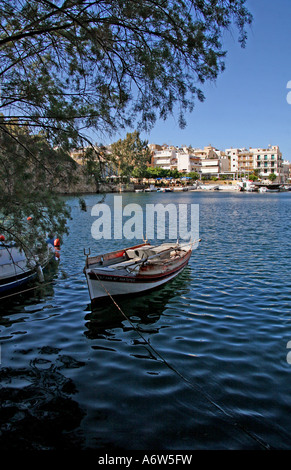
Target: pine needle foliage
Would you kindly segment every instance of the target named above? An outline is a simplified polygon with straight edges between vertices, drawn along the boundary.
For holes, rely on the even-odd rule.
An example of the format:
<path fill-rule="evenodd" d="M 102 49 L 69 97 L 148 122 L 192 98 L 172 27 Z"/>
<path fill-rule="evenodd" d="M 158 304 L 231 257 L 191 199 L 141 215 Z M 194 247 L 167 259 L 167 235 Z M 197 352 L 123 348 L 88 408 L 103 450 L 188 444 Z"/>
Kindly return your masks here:
<path fill-rule="evenodd" d="M 192 111 L 196 100 L 204 101 L 201 85 L 206 81 L 213 80 L 224 70 L 225 52 L 222 45 L 222 35 L 226 29 L 236 27 L 240 44 L 245 45 L 247 28 L 252 19 L 244 0 L 21 0 L 2 0 L 0 6 L 0 187 L 0 229 L 7 237 L 16 238 L 27 244 L 32 229 L 27 227 L 27 217 L 32 215 L 34 222 L 33 235 L 40 241 L 47 231 L 54 231 L 61 235 L 66 229 L 67 209 L 55 195 L 56 187 L 74 174 L 73 163 L 66 157 L 71 148 L 87 143 L 88 128 L 100 135 L 108 135 L 134 125 L 138 130 L 150 130 L 157 120 L 176 114 L 181 128 L 185 126 L 185 111 Z"/>

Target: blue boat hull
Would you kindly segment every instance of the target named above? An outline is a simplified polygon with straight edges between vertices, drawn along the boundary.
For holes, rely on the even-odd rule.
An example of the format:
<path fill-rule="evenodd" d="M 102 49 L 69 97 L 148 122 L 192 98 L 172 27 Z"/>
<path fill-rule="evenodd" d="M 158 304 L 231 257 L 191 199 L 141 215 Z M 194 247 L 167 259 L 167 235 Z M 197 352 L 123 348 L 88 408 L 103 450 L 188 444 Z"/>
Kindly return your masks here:
<path fill-rule="evenodd" d="M 39 278 L 42 283 L 42 271 L 50 262 L 55 256 L 54 248 L 48 247 L 48 254 L 41 266 L 34 263 L 29 263 L 23 251 L 15 246 L 0 244 L 0 299 L 2 298 L 11 291 L 15 292 L 19 291 L 29 283 L 39 277 Z"/>
<path fill-rule="evenodd" d="M 4 294 L 8 293 L 11 291 L 15 291 L 29 283 L 31 281 L 35 279 L 37 275 L 36 272 L 29 272 L 22 276 L 14 276 L 10 278 L 3 280 L 0 281 L 0 298 Z"/>

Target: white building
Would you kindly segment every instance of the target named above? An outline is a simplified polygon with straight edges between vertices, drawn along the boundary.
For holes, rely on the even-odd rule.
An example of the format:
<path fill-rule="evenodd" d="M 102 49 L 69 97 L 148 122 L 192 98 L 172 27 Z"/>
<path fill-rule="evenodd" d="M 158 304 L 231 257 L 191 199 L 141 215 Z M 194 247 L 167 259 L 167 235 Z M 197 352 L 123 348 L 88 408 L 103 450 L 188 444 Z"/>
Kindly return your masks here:
<path fill-rule="evenodd" d="M 159 150 L 153 150 L 152 165 L 155 167 L 159 167 L 165 169 L 171 170 L 177 168 L 177 163 L 176 148 L 174 147 L 169 147 L 167 148 L 163 148 Z"/>
<path fill-rule="evenodd" d="M 219 158 L 202 158 L 201 161 L 201 175 L 204 176 L 208 175 L 211 176 L 218 176 L 219 172 Z"/>
<path fill-rule="evenodd" d="M 152 145 L 151 147 L 153 152 L 152 165 L 171 170 L 176 169 L 180 172 L 188 173 L 191 172 L 198 172 L 202 176 L 219 176 L 220 173 L 231 174 L 237 178 L 243 175 L 249 174 L 256 170 L 259 177 L 267 179 L 273 172 L 277 177 L 277 182 L 286 181 L 286 172 L 283 168 L 282 154 L 277 146 L 270 146 L 267 148 L 228 148 L 223 151 L 218 150 L 208 144 L 204 149 L 194 148 L 194 149 L 185 147 L 181 148 L 173 147 Z"/>
<path fill-rule="evenodd" d="M 291 162 L 287 160 L 283 160 L 282 165 L 282 172 L 283 182 L 290 183 L 291 171 Z"/>
<path fill-rule="evenodd" d="M 191 171 L 197 171 L 203 176 L 218 176 L 220 172 L 228 168 L 228 158 L 226 162 L 226 160 L 220 156 L 218 151 L 210 145 L 209 145 L 201 149 L 193 149 L 190 158 L 190 162 L 192 159 Z M 193 166 L 197 166 L 195 170 L 193 170 Z"/>
<path fill-rule="evenodd" d="M 194 151 L 191 149 L 184 148 L 184 149 L 179 151 L 177 154 L 177 168 L 179 172 L 189 173 L 192 172 L 197 172 L 197 173 L 201 172 L 201 162 L 199 157 L 195 156 Z"/>
<path fill-rule="evenodd" d="M 273 172 L 277 177 L 279 183 L 282 179 L 283 175 L 282 166 L 282 155 L 278 146 L 270 146 L 267 148 L 254 148 L 250 147 L 249 149 L 243 148 L 230 148 L 225 150 L 225 154 L 230 158 L 230 171 L 237 174 L 238 178 L 242 174 L 252 173 L 254 170 L 258 170 L 258 175 L 262 178 L 268 179 L 269 175 Z"/>
<path fill-rule="evenodd" d="M 229 166 L 230 172 L 239 175 L 239 174 L 252 172 L 254 168 L 254 159 L 253 155 L 250 151 L 245 148 L 230 148 L 225 150 L 225 154 L 229 159 Z"/>
<path fill-rule="evenodd" d="M 250 148 L 250 152 L 252 153 L 254 161 L 254 169 L 258 169 L 260 172 L 260 177 L 267 179 L 272 172 L 277 176 L 277 181 L 280 182 L 283 180 L 283 165 L 282 154 L 280 151 L 279 146 L 270 146 L 267 148 Z"/>
<path fill-rule="evenodd" d="M 179 172 L 183 172 L 188 173 L 192 171 L 191 167 L 190 154 L 185 152 L 179 152 L 177 155 L 177 169 Z"/>
<path fill-rule="evenodd" d="M 183 147 L 182 148 L 153 145 L 153 143 L 150 147 L 153 153 L 152 160 L 152 165 L 160 168 L 172 170 L 176 169 L 180 172 L 185 173 L 195 172 L 200 173 L 201 176 L 217 176 L 222 172 L 229 172 L 229 158 L 225 155 L 220 155 L 220 152 L 210 145 L 203 148 L 205 149 Z"/>

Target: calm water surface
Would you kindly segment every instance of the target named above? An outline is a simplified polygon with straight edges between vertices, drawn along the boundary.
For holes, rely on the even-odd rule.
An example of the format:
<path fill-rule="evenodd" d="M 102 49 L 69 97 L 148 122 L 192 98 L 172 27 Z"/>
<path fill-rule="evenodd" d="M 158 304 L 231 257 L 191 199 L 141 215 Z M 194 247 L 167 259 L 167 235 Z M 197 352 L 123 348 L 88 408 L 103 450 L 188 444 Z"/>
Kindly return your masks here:
<path fill-rule="evenodd" d="M 69 235 L 63 242 L 59 267 L 50 273 L 54 281 L 29 295 L 9 299 L 1 303 L 0 330 L 1 357 L 0 378 L 0 449 L 7 449 L 158 449 L 289 449 L 291 445 L 291 365 L 287 361 L 287 344 L 291 339 L 291 221 L 291 193 L 259 194 L 186 192 L 182 194 L 166 193 L 123 194 L 123 203 L 199 203 L 201 244 L 193 253 L 189 265 L 179 277 L 158 291 L 132 300 L 126 298 L 118 303 L 130 322 L 111 304 L 92 310 L 85 279 L 82 273 L 85 259 L 83 250 L 90 247 L 92 252 L 105 252 L 121 245 L 117 240 L 95 241 L 91 236 L 91 207 L 101 199 L 98 195 L 84 195 L 88 208 L 87 213 L 79 209 L 78 198 L 71 197 L 67 200 L 72 210 Z M 106 195 L 105 203 L 113 204 L 113 195 Z"/>

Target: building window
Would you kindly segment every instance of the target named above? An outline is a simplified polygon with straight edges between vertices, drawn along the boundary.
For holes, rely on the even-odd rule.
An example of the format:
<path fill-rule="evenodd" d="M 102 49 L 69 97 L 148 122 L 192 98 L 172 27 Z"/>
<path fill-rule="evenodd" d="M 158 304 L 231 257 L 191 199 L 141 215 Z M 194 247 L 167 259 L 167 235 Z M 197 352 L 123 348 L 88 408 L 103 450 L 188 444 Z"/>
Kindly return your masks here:
<path fill-rule="evenodd" d="M 267 155 L 266 156 L 265 154 L 264 159 L 267 160 Z"/>
<path fill-rule="evenodd" d="M 257 155 L 257 160 L 260 160 L 260 155 Z"/>
<path fill-rule="evenodd" d="M 271 156 L 272 160 L 276 157 L 274 155 Z"/>

